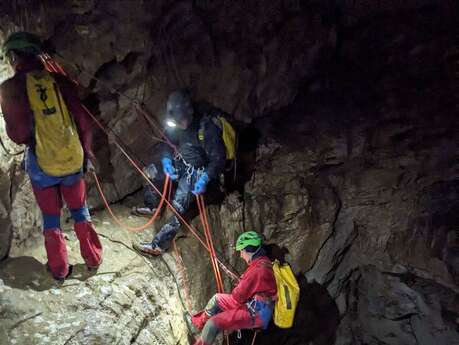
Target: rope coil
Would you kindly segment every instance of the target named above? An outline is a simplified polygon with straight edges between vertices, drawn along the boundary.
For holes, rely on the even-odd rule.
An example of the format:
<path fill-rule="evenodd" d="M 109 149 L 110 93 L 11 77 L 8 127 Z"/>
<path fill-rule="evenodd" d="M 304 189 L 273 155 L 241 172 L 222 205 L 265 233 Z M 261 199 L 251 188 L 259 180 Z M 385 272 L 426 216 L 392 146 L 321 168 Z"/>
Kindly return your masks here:
<path fill-rule="evenodd" d="M 107 200 L 103 192 L 100 182 L 96 173 L 92 172 L 98 191 L 103 201 L 106 208 L 116 223 L 121 227 L 126 229 L 131 232 L 140 232 L 144 230 L 148 227 L 155 221 L 161 210 L 164 202 L 170 181 L 169 176 L 166 176 L 165 182 L 163 188 L 163 192 L 161 195 L 161 199 L 159 204 L 155 211 L 149 220 L 143 226 L 134 227 L 124 224 L 114 213 Z"/>

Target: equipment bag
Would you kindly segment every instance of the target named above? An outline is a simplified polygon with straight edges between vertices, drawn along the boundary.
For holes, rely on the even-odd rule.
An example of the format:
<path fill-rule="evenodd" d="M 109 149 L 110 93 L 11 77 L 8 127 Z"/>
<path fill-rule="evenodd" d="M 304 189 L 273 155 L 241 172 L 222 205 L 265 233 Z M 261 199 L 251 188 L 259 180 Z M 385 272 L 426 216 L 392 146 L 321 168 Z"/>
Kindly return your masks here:
<path fill-rule="evenodd" d="M 80 140 L 78 131 L 73 118 L 68 109 L 56 82 L 51 74 L 45 71 L 27 72 L 26 86 L 27 84 L 27 93 L 30 105 L 34 118 L 34 128 L 35 150 L 38 164 L 45 173 L 51 176 L 64 176 L 79 172 L 83 167 L 84 153 Z"/>
<path fill-rule="evenodd" d="M 281 264 L 277 259 L 273 263 L 273 270 L 277 287 L 277 298 L 274 309 L 274 321 L 275 325 L 281 328 L 290 328 L 293 324 L 296 309 L 300 294 L 300 288 L 289 264 L 287 263 Z"/>
<path fill-rule="evenodd" d="M 236 157 L 236 132 L 234 128 L 227 118 L 227 115 L 218 109 L 214 108 L 204 112 L 203 120 L 211 120 L 221 131 L 222 138 L 225 146 L 226 156 L 226 160 L 234 160 Z M 201 121 L 199 130 L 198 137 L 201 142 L 204 142 L 205 121 Z"/>

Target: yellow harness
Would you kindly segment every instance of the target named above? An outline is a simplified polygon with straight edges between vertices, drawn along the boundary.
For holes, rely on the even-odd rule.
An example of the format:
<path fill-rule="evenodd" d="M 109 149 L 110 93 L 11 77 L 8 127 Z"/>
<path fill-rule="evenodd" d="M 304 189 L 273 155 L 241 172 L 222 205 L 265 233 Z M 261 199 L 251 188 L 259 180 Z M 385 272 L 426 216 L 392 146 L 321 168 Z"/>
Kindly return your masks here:
<path fill-rule="evenodd" d="M 35 149 L 38 164 L 45 173 L 51 176 L 64 176 L 79 172 L 82 168 L 83 164 L 84 154 L 77 129 L 73 118 L 69 112 L 61 93 L 53 77 L 47 71 L 27 72 L 27 92 L 30 105 L 34 115 Z"/>

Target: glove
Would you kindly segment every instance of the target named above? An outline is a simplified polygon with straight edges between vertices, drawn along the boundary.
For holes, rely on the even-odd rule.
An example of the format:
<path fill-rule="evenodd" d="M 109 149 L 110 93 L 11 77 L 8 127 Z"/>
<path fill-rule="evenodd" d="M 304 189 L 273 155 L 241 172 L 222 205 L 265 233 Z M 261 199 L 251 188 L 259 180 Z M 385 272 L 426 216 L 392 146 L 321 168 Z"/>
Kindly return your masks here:
<path fill-rule="evenodd" d="M 207 173 L 203 173 L 196 182 L 192 191 L 193 194 L 198 195 L 205 193 L 206 189 L 206 187 L 210 179 Z"/>
<path fill-rule="evenodd" d="M 173 181 L 178 179 L 178 174 L 176 174 L 176 171 L 172 164 L 172 160 L 169 158 L 163 158 L 161 161 L 163 166 L 163 170 L 165 174 L 167 174 L 170 178 Z"/>

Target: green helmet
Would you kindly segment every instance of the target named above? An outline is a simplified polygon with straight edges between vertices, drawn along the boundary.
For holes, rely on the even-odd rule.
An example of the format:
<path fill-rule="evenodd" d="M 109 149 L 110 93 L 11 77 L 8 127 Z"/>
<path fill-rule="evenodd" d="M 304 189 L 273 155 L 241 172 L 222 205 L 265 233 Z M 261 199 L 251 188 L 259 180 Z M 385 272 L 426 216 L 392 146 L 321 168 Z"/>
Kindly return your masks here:
<path fill-rule="evenodd" d="M 249 231 L 242 233 L 238 238 L 236 242 L 236 250 L 239 251 L 249 246 L 259 247 L 263 242 L 262 236 L 256 232 L 254 231 Z"/>
<path fill-rule="evenodd" d="M 33 55 L 38 55 L 42 53 L 42 44 L 40 38 L 36 35 L 31 33 L 25 32 L 15 32 L 8 37 L 4 43 L 3 48 L 3 54 L 7 54 L 12 50 L 18 51 Z"/>

